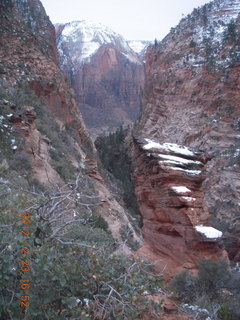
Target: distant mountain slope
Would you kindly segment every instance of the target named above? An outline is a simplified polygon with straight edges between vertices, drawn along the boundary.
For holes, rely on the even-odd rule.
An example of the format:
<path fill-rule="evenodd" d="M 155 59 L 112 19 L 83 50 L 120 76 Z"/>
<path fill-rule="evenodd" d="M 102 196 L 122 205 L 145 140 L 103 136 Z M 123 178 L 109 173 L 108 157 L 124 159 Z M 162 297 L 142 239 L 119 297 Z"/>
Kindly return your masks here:
<path fill-rule="evenodd" d="M 84 21 L 77 21 L 69 23 L 56 25 L 57 43 L 60 54 L 61 65 L 63 70 L 68 76 L 72 86 L 74 88 L 81 111 L 89 128 L 101 131 L 105 129 L 113 128 L 122 124 L 129 124 L 135 119 L 139 111 L 144 79 L 144 71 L 143 64 L 140 58 L 130 47 L 121 35 L 117 34 L 108 28 L 100 24 Z"/>
<path fill-rule="evenodd" d="M 149 46 L 153 43 L 150 41 L 133 40 L 128 40 L 127 42 L 128 44 L 135 53 L 137 53 L 143 60 L 145 57 L 145 56 L 148 46 Z"/>

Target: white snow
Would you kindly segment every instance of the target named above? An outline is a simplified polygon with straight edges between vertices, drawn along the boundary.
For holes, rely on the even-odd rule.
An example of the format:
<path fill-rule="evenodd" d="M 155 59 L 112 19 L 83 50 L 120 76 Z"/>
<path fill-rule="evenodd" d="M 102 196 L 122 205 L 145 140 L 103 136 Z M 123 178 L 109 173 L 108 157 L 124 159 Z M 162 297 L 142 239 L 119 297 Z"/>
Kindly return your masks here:
<path fill-rule="evenodd" d="M 129 53 L 120 52 L 123 54 L 121 55 L 123 55 L 129 60 L 134 63 L 141 64 L 141 63 L 137 57 Z"/>
<path fill-rule="evenodd" d="M 96 42 L 85 42 L 82 50 L 82 59 L 84 59 L 90 57 L 92 55 L 99 49 L 100 45 Z"/>
<path fill-rule="evenodd" d="M 187 148 L 188 147 L 178 145 L 173 143 L 167 143 L 161 144 L 153 141 L 149 139 L 143 139 L 148 143 L 142 147 L 146 150 L 155 149 L 170 151 L 184 155 L 187 155 L 194 156 L 194 153 Z"/>
<path fill-rule="evenodd" d="M 175 165 L 179 165 L 180 163 L 176 161 L 169 160 L 165 160 L 163 161 L 159 161 L 159 164 L 169 165 L 167 164 Z"/>
<path fill-rule="evenodd" d="M 128 41 L 127 42 L 129 46 L 130 46 L 132 50 L 138 54 L 139 54 L 149 45 L 150 45 L 151 42 L 149 41 L 143 41 L 139 40 L 139 41 L 134 40 L 130 40 Z"/>
<path fill-rule="evenodd" d="M 8 117 L 12 117 L 14 115 L 11 113 L 6 116 Z"/>
<path fill-rule="evenodd" d="M 2 124 L 3 119 L 4 121 L 4 116 L 0 116 L 0 124 Z"/>
<path fill-rule="evenodd" d="M 65 51 L 66 43 L 70 43 L 68 47 L 71 52 L 70 56 L 72 57 L 73 62 L 82 62 L 82 61 L 90 58 L 94 54 L 95 54 L 100 47 L 105 44 L 112 44 L 119 48 L 124 55 L 130 60 L 136 63 L 140 63 L 137 56 L 129 46 L 122 36 L 116 33 L 109 28 L 99 23 L 84 20 L 82 21 L 76 21 L 65 24 L 62 32 L 60 40 L 58 44 L 58 48 L 64 63 L 69 54 L 65 56 Z"/>
<path fill-rule="evenodd" d="M 181 198 L 189 202 L 194 201 L 196 201 L 196 198 L 184 196 L 181 197 Z"/>
<path fill-rule="evenodd" d="M 149 295 L 150 294 L 146 289 L 143 293 L 143 295 Z"/>
<path fill-rule="evenodd" d="M 172 186 L 171 188 L 178 193 L 184 193 L 191 192 L 191 190 L 184 186 Z"/>
<path fill-rule="evenodd" d="M 175 156 L 169 155 L 167 155 L 159 154 L 158 157 L 169 160 L 171 160 L 178 164 L 180 163 L 185 164 L 198 164 L 198 165 L 202 163 L 198 161 L 196 161 L 190 160 Z"/>
<path fill-rule="evenodd" d="M 0 183 L 9 184 L 9 181 L 4 179 L 0 177 Z"/>
<path fill-rule="evenodd" d="M 209 315 L 209 313 L 207 309 L 200 308 L 199 306 L 194 305 L 184 304 L 183 307 L 190 309 L 190 310 L 202 313 Z"/>
<path fill-rule="evenodd" d="M 17 146 L 15 144 L 13 147 L 12 145 L 12 150 L 16 150 L 17 148 Z"/>
<path fill-rule="evenodd" d="M 198 20 L 193 27 L 191 24 L 192 36 L 188 39 L 194 41 L 199 49 L 197 53 L 188 54 L 186 60 L 186 56 L 182 58 L 182 63 L 186 64 L 190 64 L 195 67 L 201 67 L 202 62 L 206 62 L 206 45 L 205 40 L 210 41 L 213 51 L 211 55 L 214 60 L 216 65 L 220 67 L 229 67 L 229 59 L 231 63 L 231 58 L 222 58 L 222 55 L 219 54 L 224 47 L 225 44 L 223 40 L 226 31 L 231 20 L 235 22 L 240 11 L 239 1 L 223 0 L 225 1 L 216 1 L 212 3 L 212 8 L 208 10 L 207 14 L 208 18 L 207 25 L 202 24 L 201 17 L 201 10 L 197 18 Z M 189 32 L 189 25 L 186 24 L 187 20 L 186 18 L 181 25 L 182 31 L 186 30 L 186 32 Z"/>
<path fill-rule="evenodd" d="M 219 238 L 222 237 L 222 232 L 212 227 L 200 225 L 196 226 L 195 225 L 195 229 L 200 233 L 203 234 L 206 238 L 213 239 Z"/>
<path fill-rule="evenodd" d="M 158 149 L 162 150 L 163 148 L 164 147 L 160 144 L 150 140 L 151 139 L 145 139 L 146 142 L 148 142 L 148 144 L 144 145 L 143 149 L 147 150 L 152 149 Z"/>
<path fill-rule="evenodd" d="M 168 167 L 169 169 L 178 171 L 182 171 L 188 174 L 194 175 L 198 175 L 202 173 L 202 171 L 198 170 L 192 170 L 184 169 L 176 167 Z"/>
<path fill-rule="evenodd" d="M 90 300 L 86 298 L 83 299 L 83 300 L 87 307 L 88 305 L 89 307 L 89 304 Z"/>

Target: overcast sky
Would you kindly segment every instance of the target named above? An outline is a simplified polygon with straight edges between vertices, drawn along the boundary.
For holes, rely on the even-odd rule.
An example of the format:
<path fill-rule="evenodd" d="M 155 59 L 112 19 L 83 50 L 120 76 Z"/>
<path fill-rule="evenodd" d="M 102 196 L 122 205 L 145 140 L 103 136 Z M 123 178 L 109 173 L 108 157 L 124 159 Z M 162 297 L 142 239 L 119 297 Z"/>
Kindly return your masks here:
<path fill-rule="evenodd" d="M 170 30 L 170 28 L 177 25 L 183 14 L 186 15 L 196 8 L 210 1 L 208 0 L 41 0 L 49 17 L 53 23 L 62 22 L 67 22 L 79 20 L 90 20 L 95 22 L 99 22 L 109 27 L 114 31 L 123 35 L 126 40 L 153 40 L 156 38 L 160 41 Z"/>

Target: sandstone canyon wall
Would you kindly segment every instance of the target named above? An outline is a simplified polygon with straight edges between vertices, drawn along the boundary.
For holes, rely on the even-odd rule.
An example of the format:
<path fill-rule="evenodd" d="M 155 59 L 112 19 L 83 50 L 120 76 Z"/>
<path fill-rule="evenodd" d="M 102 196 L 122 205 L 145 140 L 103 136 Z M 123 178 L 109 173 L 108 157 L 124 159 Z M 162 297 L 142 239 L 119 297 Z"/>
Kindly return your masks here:
<path fill-rule="evenodd" d="M 50 188 L 55 185 L 63 185 L 72 181 L 80 174 L 80 183 L 84 184 L 84 181 L 91 181 L 90 186 L 86 191 L 89 196 L 97 195 L 100 203 L 95 212 L 102 215 L 108 223 L 114 237 L 121 241 L 120 228 L 130 229 L 135 240 L 140 241 L 130 222 L 126 211 L 119 203 L 104 182 L 103 178 L 99 173 L 95 148 L 93 143 L 88 134 L 80 112 L 77 106 L 74 93 L 67 82 L 60 68 L 56 40 L 55 29 L 48 18 L 40 1 L 36 0 L 3 0 L 0 4 L 0 103 L 1 107 L 0 122 L 0 163 L 9 167 L 8 163 L 13 162 L 18 163 L 11 174 L 21 176 L 20 167 L 24 167 L 24 184 L 33 179 Z M 1 97 L 15 95 L 15 103 Z M 35 96 L 29 92 L 29 87 L 34 91 Z M 22 103 L 22 95 L 27 103 Z M 28 166 L 24 163 L 30 162 Z"/>
<path fill-rule="evenodd" d="M 238 0 L 215 0 L 194 11 L 180 22 L 178 26 L 172 29 L 163 41 L 150 47 L 147 53 L 145 94 L 140 117 L 135 126 L 134 133 L 135 154 L 134 152 L 136 192 L 144 222 L 143 230 L 146 242 L 150 247 L 153 255 L 163 261 L 162 265 L 173 262 L 175 268 L 180 266 L 191 268 L 202 255 L 206 257 L 216 254 L 218 250 L 210 238 L 205 235 L 205 239 L 199 241 L 198 225 L 215 226 L 223 231 L 232 232 L 231 241 L 226 246 L 230 258 L 239 261 L 239 207 L 240 185 L 239 154 L 240 80 L 240 38 L 240 6 Z"/>

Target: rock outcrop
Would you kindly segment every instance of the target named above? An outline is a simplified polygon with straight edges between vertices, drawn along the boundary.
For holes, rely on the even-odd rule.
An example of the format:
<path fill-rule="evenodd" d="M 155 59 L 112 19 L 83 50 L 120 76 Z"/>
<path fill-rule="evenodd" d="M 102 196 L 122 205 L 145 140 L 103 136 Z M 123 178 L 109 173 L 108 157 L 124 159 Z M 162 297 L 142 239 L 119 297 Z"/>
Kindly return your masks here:
<path fill-rule="evenodd" d="M 218 241 L 221 237 L 223 233 L 208 225 L 209 214 L 204 205 L 204 195 L 202 189 L 202 184 L 206 176 L 206 166 L 207 159 L 200 153 L 178 145 L 166 143 L 161 144 L 151 140 L 150 139 L 135 139 L 135 169 L 134 173 L 135 183 L 135 190 L 143 220 L 143 232 L 146 246 L 138 251 L 157 260 L 157 266 L 159 270 L 165 270 L 166 275 L 170 276 L 183 268 L 195 270 L 198 262 L 201 258 L 210 258 L 222 257 L 223 253 L 219 248 Z"/>
<path fill-rule="evenodd" d="M 173 255 L 169 249 L 169 243 L 173 242 L 174 248 L 176 237 L 183 240 L 191 239 L 189 246 L 201 256 L 201 251 L 207 254 L 204 248 L 209 245 L 195 242 L 193 233 L 184 234 L 177 228 L 173 227 L 174 223 L 189 226 L 193 223 L 192 218 L 197 218 L 199 213 L 200 224 L 204 224 L 209 216 L 208 224 L 212 223 L 225 232 L 229 225 L 228 231 L 235 231 L 235 235 L 228 247 L 231 251 L 231 259 L 239 260 L 239 249 L 235 246 L 238 241 L 236 237 L 239 223 L 239 180 L 239 145 L 240 88 L 239 73 L 240 69 L 239 42 L 240 31 L 239 26 L 239 1 L 231 0 L 215 0 L 198 9 L 194 10 L 192 14 L 181 20 L 178 26 L 172 29 L 163 41 L 150 47 L 147 53 L 146 66 L 146 81 L 143 105 L 141 115 L 135 127 L 134 133 L 135 137 L 144 137 L 160 143 L 173 143 L 197 150 L 205 155 L 204 168 L 205 173 L 195 177 L 184 174 L 182 170 L 172 171 L 155 164 L 160 161 L 154 157 L 149 158 L 137 146 L 136 167 L 137 177 L 140 173 L 142 181 L 136 180 L 136 193 L 142 207 L 141 211 L 145 222 L 143 228 L 148 235 L 148 239 L 155 248 L 159 248 L 174 261 L 186 251 L 179 246 Z M 169 187 L 173 185 L 176 178 L 176 186 L 185 186 L 192 192 L 184 196 L 197 199 L 188 202 L 182 197 L 178 195 Z M 159 219 L 159 227 L 155 228 L 152 219 L 153 215 Z M 179 206 L 177 220 L 174 222 L 175 206 Z M 173 220 L 167 228 L 163 226 L 168 223 L 169 214 Z M 181 263 L 190 262 L 186 254 Z M 160 203 L 167 207 L 166 211 L 162 209 Z M 176 165 L 174 158 L 167 159 Z M 161 239 L 170 239 L 161 244 Z"/>
<path fill-rule="evenodd" d="M 144 80 L 144 67 L 141 58 L 134 52 L 123 38 L 108 28 L 101 25 L 84 21 L 78 21 L 62 25 L 57 23 L 56 27 L 58 48 L 60 53 L 60 57 L 62 69 L 68 77 L 71 84 L 75 91 L 79 107 L 82 113 L 87 126 L 95 133 L 106 130 L 122 125 L 130 124 L 137 116 L 139 112 L 141 98 Z"/>

